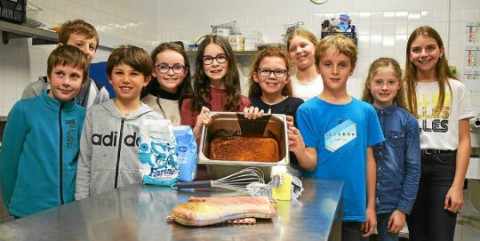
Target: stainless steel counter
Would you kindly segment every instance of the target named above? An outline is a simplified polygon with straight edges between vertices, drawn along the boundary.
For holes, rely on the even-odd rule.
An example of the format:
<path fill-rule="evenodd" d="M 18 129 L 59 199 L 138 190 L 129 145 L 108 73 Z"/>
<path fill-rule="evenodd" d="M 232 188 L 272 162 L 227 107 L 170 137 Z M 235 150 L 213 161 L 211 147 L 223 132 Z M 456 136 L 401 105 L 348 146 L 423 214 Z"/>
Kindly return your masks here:
<path fill-rule="evenodd" d="M 204 227 L 188 227 L 165 221 L 165 217 L 170 214 L 171 209 L 177 204 L 187 201 L 192 196 L 210 196 L 233 195 L 225 192 L 207 192 L 203 191 L 177 192 L 167 187 L 147 186 L 136 184 L 118 189 L 52 209 L 27 217 L 4 223 L 0 225 L 0 240 L 13 240 L 17 241 L 28 240 L 173 240 L 340 240 L 341 218 L 341 195 L 343 186 L 341 182 L 310 179 L 303 179 L 304 191 L 299 200 L 289 201 L 280 201 L 276 203 L 277 215 L 273 220 L 258 220 L 256 225 L 220 225 Z"/>

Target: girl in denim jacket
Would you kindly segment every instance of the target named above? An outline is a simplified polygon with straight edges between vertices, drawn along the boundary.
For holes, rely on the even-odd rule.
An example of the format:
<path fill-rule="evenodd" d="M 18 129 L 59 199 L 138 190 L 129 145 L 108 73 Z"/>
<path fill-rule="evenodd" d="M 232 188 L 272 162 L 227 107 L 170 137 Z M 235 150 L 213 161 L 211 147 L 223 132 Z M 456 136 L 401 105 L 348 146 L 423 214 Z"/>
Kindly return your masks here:
<path fill-rule="evenodd" d="M 391 58 L 379 58 L 372 63 L 366 80 L 362 99 L 372 104 L 376 110 L 383 133 L 386 141 L 378 144 L 373 147 L 377 167 L 376 202 L 378 239 L 383 241 L 398 240 L 398 234 L 404 228 L 406 221 L 406 216 L 412 209 L 417 193 L 420 174 L 420 150 L 418 121 L 406 109 L 404 99 L 404 92 L 402 86 L 402 71 L 397 61 Z"/>

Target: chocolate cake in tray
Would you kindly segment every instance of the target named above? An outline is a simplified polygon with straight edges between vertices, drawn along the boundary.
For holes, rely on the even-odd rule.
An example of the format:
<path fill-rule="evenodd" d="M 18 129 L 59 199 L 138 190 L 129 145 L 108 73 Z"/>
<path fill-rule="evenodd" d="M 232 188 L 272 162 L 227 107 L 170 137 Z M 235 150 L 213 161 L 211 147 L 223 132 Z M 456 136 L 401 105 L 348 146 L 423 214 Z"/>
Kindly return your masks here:
<path fill-rule="evenodd" d="M 205 164 L 209 173 L 213 179 L 221 178 L 240 170 L 252 166 L 259 167 L 264 173 L 267 180 L 269 179 L 272 166 L 281 165 L 289 165 L 286 115 L 273 114 L 268 118 L 260 120 L 246 120 L 239 114 L 232 112 L 211 112 L 212 121 L 211 125 L 203 128 L 200 142 L 198 164 Z"/>
<path fill-rule="evenodd" d="M 252 137 L 234 136 L 228 138 L 218 137 L 210 142 L 210 159 L 215 160 L 249 161 L 268 162 L 279 162 L 279 146 L 278 141 L 271 137 Z"/>

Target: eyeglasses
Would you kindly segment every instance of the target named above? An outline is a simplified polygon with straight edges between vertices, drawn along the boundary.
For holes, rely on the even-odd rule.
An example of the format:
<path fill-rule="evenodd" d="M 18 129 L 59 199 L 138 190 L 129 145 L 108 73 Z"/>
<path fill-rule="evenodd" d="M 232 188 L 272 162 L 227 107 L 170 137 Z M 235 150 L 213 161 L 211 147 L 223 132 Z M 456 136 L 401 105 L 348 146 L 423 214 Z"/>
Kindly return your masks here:
<path fill-rule="evenodd" d="M 204 56 L 202 57 L 204 65 L 208 65 L 212 64 L 214 59 L 216 60 L 216 62 L 220 64 L 226 62 L 227 60 L 227 55 L 225 54 L 220 54 L 214 57 L 210 56 Z"/>
<path fill-rule="evenodd" d="M 276 69 L 272 70 L 268 69 L 263 69 L 259 68 L 258 70 L 257 68 L 257 72 L 260 76 L 265 77 L 269 77 L 273 72 L 273 75 L 277 78 L 282 78 L 286 76 L 287 72 L 287 70 L 283 69 Z"/>
<path fill-rule="evenodd" d="M 172 66 L 171 67 L 166 64 L 159 64 L 154 66 L 156 67 L 156 68 L 159 72 L 164 74 L 169 72 L 170 70 L 171 69 L 174 73 L 179 74 L 184 72 L 185 70 L 185 66 L 180 64 L 176 64 Z"/>

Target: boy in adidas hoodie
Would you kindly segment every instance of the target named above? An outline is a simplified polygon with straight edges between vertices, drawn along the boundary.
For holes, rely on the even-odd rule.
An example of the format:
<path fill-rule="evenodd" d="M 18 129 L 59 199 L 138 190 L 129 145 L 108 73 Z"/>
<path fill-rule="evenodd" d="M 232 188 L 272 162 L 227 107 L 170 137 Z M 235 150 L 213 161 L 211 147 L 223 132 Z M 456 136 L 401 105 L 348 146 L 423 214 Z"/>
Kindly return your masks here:
<path fill-rule="evenodd" d="M 164 118 L 139 100 L 142 89 L 150 82 L 153 68 L 153 63 L 147 52 L 138 47 L 127 45 L 115 49 L 108 58 L 106 70 L 109 81 L 112 85 L 116 94 L 114 99 L 91 107 L 87 110 L 80 143 L 80 153 L 77 172 L 75 198 L 80 199 L 107 191 L 133 183 L 141 182 L 142 178 L 138 157 L 139 151 L 137 143 L 141 123 L 145 120 L 159 120 Z"/>
<path fill-rule="evenodd" d="M 51 88 L 36 97 L 18 101 L 13 107 L 9 113 L 3 139 L 3 147 L 0 153 L 0 182 L 4 202 L 11 215 L 18 218 L 39 212 L 74 200 L 75 174 L 79 149 L 79 142 L 86 109 L 76 104 L 75 97 L 88 79 L 88 72 L 89 62 L 86 55 L 77 47 L 64 45 L 57 48 L 49 55 L 47 65 L 47 75 Z"/>

